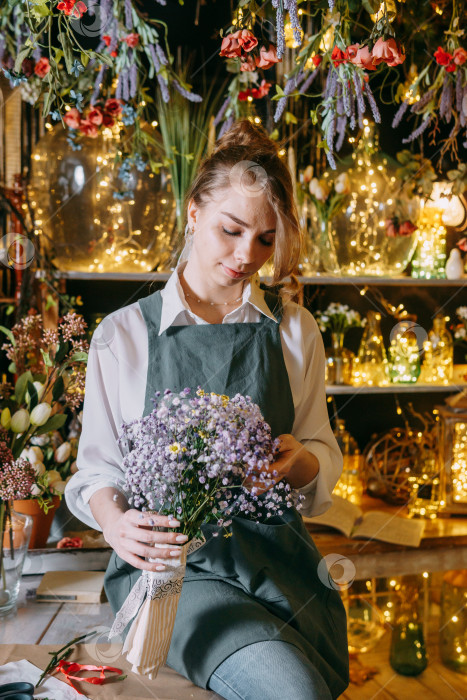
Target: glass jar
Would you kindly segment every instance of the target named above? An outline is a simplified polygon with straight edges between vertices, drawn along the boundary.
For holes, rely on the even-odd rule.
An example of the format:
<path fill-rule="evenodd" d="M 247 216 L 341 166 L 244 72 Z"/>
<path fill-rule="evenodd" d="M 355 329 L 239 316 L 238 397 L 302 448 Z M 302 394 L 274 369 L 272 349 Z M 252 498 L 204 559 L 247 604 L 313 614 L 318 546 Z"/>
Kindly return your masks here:
<path fill-rule="evenodd" d="M 326 358 L 325 363 L 325 380 L 327 384 L 343 385 L 347 384 L 351 384 L 352 378 L 352 363 L 355 356 L 353 352 L 344 347 L 344 332 L 331 332 L 331 348 L 326 348 L 325 353 Z"/>
<path fill-rule="evenodd" d="M 395 616 L 395 623 L 392 629 L 389 664 L 398 674 L 409 676 L 417 676 L 426 669 L 427 659 L 423 628 L 423 624 L 420 618 L 419 609 L 419 592 L 417 584 L 413 577 L 407 577 L 408 581 L 402 583 L 398 592 L 398 601 Z"/>
<path fill-rule="evenodd" d="M 408 504 L 409 516 L 415 518 L 421 518 L 432 519 L 436 518 L 440 507 L 441 495 L 441 484 L 439 464 L 437 456 L 435 452 L 426 450 L 422 453 L 414 466 L 410 471 L 408 478 L 408 482 L 411 489 L 411 496 Z"/>
<path fill-rule="evenodd" d="M 366 385 L 369 386 L 385 386 L 389 384 L 387 359 L 380 325 L 381 315 L 374 311 L 367 312 L 366 324 L 356 359 L 354 360 L 352 374 L 352 384 L 356 386 Z"/>
<path fill-rule="evenodd" d="M 8 614 L 15 611 L 25 557 L 27 553 L 32 527 L 32 517 L 14 512 L 9 503 L 0 502 L 0 535 L 3 546 L 0 557 L 0 616 Z"/>
<path fill-rule="evenodd" d="M 439 635 L 439 649 L 442 663 L 457 672 L 467 674 L 467 570 L 445 572 L 443 579 L 441 598 L 441 611 Z"/>
<path fill-rule="evenodd" d="M 396 325 L 390 341 L 389 354 L 389 376 L 392 383 L 403 384 L 416 383 L 420 374 L 420 364 L 419 353 L 420 353 L 416 336 L 412 329 L 416 324 L 410 322 L 402 321 Z"/>
<path fill-rule="evenodd" d="M 352 502 L 359 503 L 363 492 L 363 483 L 361 477 L 361 464 L 362 460 L 357 443 L 346 428 L 344 420 L 337 418 L 334 434 L 343 456 L 343 470 L 340 478 L 333 490 L 333 493 Z"/>
<path fill-rule="evenodd" d="M 412 261 L 412 277 L 428 279 L 433 278 L 445 278 L 446 250 L 446 229 L 442 222 L 443 210 L 435 207 L 424 207 L 420 213 L 418 221 L 418 239 L 417 248 Z"/>
<path fill-rule="evenodd" d="M 446 319 L 441 313 L 433 318 L 433 328 L 429 331 L 427 340 L 424 344 L 424 360 L 421 379 L 426 383 L 430 383 L 448 385 L 452 379 L 453 375 L 453 339 L 451 334 L 446 327 Z"/>

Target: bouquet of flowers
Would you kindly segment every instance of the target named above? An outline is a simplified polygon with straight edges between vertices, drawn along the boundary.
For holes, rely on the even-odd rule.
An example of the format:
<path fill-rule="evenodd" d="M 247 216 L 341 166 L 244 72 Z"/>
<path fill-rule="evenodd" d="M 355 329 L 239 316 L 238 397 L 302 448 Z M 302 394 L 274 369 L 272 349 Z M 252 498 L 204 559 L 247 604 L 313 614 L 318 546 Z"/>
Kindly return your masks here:
<path fill-rule="evenodd" d="M 332 302 L 325 311 L 318 311 L 314 313 L 319 327 L 322 333 L 329 329 L 331 333 L 340 333 L 345 334 L 351 327 L 363 327 L 365 324 L 365 319 L 362 320 L 360 315 L 357 311 L 350 309 L 348 305 L 336 303 Z"/>
<path fill-rule="evenodd" d="M 185 571 L 187 555 L 205 543 L 200 526 L 205 523 L 215 523 L 229 534 L 227 529 L 236 515 L 267 521 L 273 515 L 279 515 L 292 506 L 300 507 L 301 496 L 286 483 L 277 480 L 278 473 L 270 467 L 278 447 L 277 441 L 272 439 L 270 426 L 264 421 L 259 408 L 250 398 L 238 394 L 232 398 L 202 391 L 199 387 L 195 397 L 188 388 L 177 394 L 167 390 L 162 394 L 157 392 L 154 401 L 155 407 L 149 415 L 122 426 L 120 440 L 128 450 L 123 461 L 125 469 L 125 488 L 134 507 L 177 517 L 181 523 L 180 532 L 187 534 L 190 540 L 182 547 L 181 558 L 158 573 L 144 571 L 117 615 L 109 637 L 122 633 L 133 617 L 137 615 L 128 633 L 123 650 L 133 665 L 133 671 L 155 677 L 167 656 Z M 157 629 L 157 620 L 165 620 L 164 629 Z"/>

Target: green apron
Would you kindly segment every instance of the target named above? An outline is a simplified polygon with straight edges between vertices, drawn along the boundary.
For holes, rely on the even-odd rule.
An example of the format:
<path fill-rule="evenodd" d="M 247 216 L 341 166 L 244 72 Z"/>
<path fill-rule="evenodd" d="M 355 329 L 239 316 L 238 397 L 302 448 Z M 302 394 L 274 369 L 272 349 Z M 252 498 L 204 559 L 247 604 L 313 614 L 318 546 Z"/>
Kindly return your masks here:
<path fill-rule="evenodd" d="M 211 674 L 226 658 L 242 647 L 261 641 L 280 640 L 293 644 L 308 657 L 325 679 L 334 699 L 348 686 L 348 654 L 345 610 L 338 592 L 322 583 L 317 571 L 321 557 L 295 508 L 290 508 L 281 516 L 273 516 L 264 525 L 243 517 L 233 517 L 231 538 L 210 536 L 219 529 L 212 525 L 202 526 L 206 544 L 189 556 L 167 664 L 199 686 L 206 688 Z M 152 412 L 154 392 L 168 388 L 177 393 L 187 387 L 233 396 L 238 393 L 250 396 L 259 405 L 275 436 L 291 432 L 294 419 L 293 399 L 282 350 L 279 323 L 262 314 L 259 323 L 207 324 L 170 327 L 159 336 L 162 301 L 159 291 L 139 301 L 148 332 L 148 368 L 144 415 Z M 141 572 L 113 553 L 105 577 L 105 591 L 114 612 L 119 610 Z M 266 292 L 266 303 L 280 323 L 283 308 L 278 297 Z"/>

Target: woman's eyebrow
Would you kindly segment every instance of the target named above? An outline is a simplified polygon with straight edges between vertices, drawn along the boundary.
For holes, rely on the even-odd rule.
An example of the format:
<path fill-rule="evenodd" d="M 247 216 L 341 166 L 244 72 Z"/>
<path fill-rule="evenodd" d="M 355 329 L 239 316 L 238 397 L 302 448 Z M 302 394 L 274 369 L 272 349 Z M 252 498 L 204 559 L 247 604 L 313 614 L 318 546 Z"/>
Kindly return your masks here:
<path fill-rule="evenodd" d="M 250 229 L 250 225 L 247 223 L 242 221 L 242 220 L 230 213 L 221 211 L 223 212 L 220 213 L 223 214 L 229 217 L 234 221 L 240 225 Z M 275 229 L 269 229 L 269 230 L 262 232 L 262 236 L 263 235 L 271 233 L 275 233 Z"/>

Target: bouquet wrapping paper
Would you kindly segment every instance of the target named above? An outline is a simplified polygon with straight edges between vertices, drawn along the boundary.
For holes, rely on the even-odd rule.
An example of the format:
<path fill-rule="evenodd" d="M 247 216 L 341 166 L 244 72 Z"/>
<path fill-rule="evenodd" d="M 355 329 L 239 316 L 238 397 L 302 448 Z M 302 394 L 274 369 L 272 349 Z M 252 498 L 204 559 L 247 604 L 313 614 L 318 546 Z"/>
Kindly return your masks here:
<path fill-rule="evenodd" d="M 166 571 L 154 572 L 143 571 L 117 614 L 108 638 L 122 634 L 129 623 L 133 620 L 124 643 L 122 651 L 132 665 L 132 671 L 137 674 L 146 676 L 151 679 L 155 679 L 159 670 L 166 662 L 171 641 L 179 599 L 181 594 L 186 567 L 187 555 L 204 545 L 205 539 L 193 538 L 181 548 L 180 559 L 158 559 L 150 561 L 161 561 L 167 566 Z M 160 548 L 174 546 L 159 544 Z"/>

